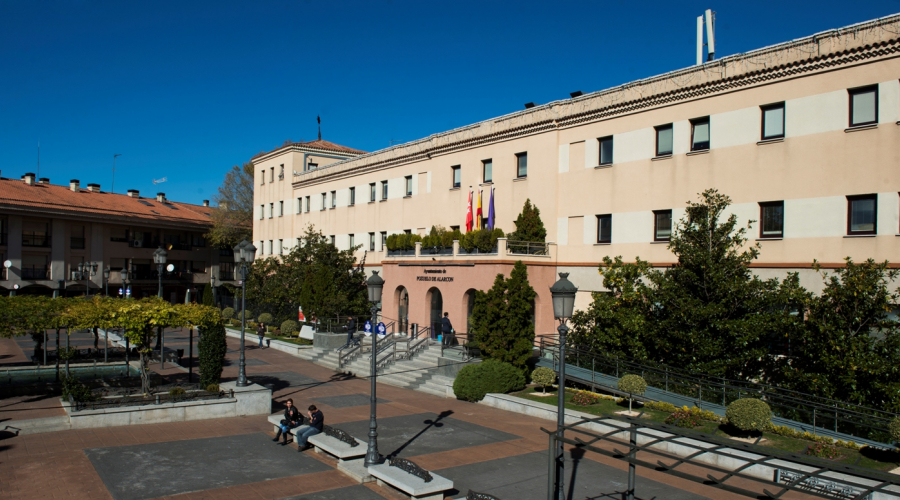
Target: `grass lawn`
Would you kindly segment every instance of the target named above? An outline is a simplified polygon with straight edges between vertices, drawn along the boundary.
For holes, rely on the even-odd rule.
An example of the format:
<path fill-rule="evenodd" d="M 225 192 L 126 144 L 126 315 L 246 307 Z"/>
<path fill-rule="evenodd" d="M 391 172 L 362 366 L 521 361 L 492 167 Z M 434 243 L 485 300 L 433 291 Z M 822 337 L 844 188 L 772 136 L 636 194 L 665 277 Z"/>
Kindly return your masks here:
<path fill-rule="evenodd" d="M 312 340 L 295 337 L 281 336 L 276 336 L 269 333 L 265 338 L 267 339 L 276 340 L 297 345 L 311 345 L 313 344 Z"/>
<path fill-rule="evenodd" d="M 900 466 L 900 452 L 893 451 L 889 452 L 867 448 L 858 451 L 839 447 L 841 457 L 835 462 L 883 471 L 890 471 Z M 602 399 L 596 404 L 587 406 L 571 404 L 575 391 L 566 391 L 566 408 L 600 416 L 605 415 L 613 415 L 617 412 L 629 410 L 627 399 L 618 404 L 614 401 Z M 807 448 L 814 442 L 765 432 L 761 434 L 764 440 L 758 444 L 780 450 L 805 455 Z M 547 389 L 548 396 L 539 396 L 542 392 L 540 388 L 528 387 L 524 390 L 510 395 L 556 407 L 558 394 L 555 389 Z M 743 437 L 740 432 L 726 425 L 708 421 L 702 421 L 700 425 L 692 430 L 714 435 L 724 438 Z M 645 412 L 643 418 L 655 422 L 663 423 L 670 413 L 642 408 L 639 403 L 635 403 L 632 410 Z M 753 438 L 759 437 L 756 433 Z"/>

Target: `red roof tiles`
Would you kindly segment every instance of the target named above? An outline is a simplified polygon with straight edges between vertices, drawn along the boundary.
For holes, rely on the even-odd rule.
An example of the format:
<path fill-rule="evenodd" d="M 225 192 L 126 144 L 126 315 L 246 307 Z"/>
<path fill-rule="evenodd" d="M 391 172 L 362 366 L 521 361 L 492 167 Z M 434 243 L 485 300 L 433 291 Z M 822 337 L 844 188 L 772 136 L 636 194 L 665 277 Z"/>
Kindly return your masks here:
<path fill-rule="evenodd" d="M 19 211 L 56 213 L 67 212 L 73 215 L 137 219 L 149 222 L 162 222 L 209 226 L 211 223 L 209 215 L 211 208 L 183 203 L 167 201 L 166 203 L 157 202 L 155 198 L 133 198 L 124 194 L 115 194 L 99 191 L 94 193 L 83 188 L 73 192 L 69 187 L 49 184 L 40 184 L 28 185 L 22 180 L 0 178 L 0 211 Z"/>
<path fill-rule="evenodd" d="M 319 139 L 314 141 L 304 142 L 294 142 L 287 144 L 268 152 L 263 152 L 258 154 L 253 157 L 254 159 L 261 156 L 280 150 L 284 148 L 296 145 L 313 149 L 327 150 L 352 155 L 357 155 L 364 154 L 367 152 L 360 150 L 336 144 L 325 140 Z"/>

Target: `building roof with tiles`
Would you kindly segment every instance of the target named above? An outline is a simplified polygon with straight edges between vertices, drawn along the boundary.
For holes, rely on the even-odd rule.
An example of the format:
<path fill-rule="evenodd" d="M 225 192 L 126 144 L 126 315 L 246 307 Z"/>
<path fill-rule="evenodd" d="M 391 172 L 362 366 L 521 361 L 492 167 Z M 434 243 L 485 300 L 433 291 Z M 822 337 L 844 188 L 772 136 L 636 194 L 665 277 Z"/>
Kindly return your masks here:
<path fill-rule="evenodd" d="M 176 202 L 165 199 L 164 193 L 160 193 L 154 198 L 140 197 L 138 191 L 129 190 L 127 194 L 118 194 L 102 191 L 99 184 L 88 184 L 86 188 L 82 188 L 79 181 L 73 179 L 68 186 L 50 184 L 48 178 L 35 179 L 33 174 L 26 174 L 20 179 L 0 178 L 0 213 L 42 216 L 67 216 L 87 220 L 117 221 L 155 225 L 202 228 L 211 226 L 210 211 L 212 207 Z"/>
<path fill-rule="evenodd" d="M 292 148 L 312 152 L 328 152 L 354 156 L 366 154 L 366 151 L 356 149 L 333 143 L 329 141 L 319 139 L 314 141 L 302 142 L 289 142 L 269 152 L 260 152 L 252 158 L 254 160 L 258 158 L 276 153 L 288 148 Z"/>

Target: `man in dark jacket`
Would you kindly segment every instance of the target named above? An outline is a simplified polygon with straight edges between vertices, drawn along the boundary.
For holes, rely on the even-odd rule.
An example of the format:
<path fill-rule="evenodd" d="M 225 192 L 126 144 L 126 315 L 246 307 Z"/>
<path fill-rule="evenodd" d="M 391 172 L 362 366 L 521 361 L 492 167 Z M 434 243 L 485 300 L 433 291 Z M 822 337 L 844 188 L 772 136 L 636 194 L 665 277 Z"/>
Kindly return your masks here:
<path fill-rule="evenodd" d="M 349 322 L 347 326 L 348 336 L 346 345 L 349 346 L 354 341 L 354 337 L 357 328 L 357 324 L 355 318 L 351 316 Z"/>
<path fill-rule="evenodd" d="M 453 330 L 452 325 L 449 319 L 447 311 L 446 313 L 445 311 L 442 320 L 442 327 L 441 325 L 442 333 L 442 343 L 446 346 L 451 346 L 451 337 Z"/>
<path fill-rule="evenodd" d="M 301 426 L 303 419 L 298 409 L 294 407 L 292 399 L 288 399 L 286 402 L 286 408 L 284 412 L 284 419 L 281 420 L 279 429 L 273 441 L 276 442 L 283 436 L 283 445 L 287 445 L 287 437 L 291 429 Z"/>
<path fill-rule="evenodd" d="M 300 432 L 295 435 L 295 439 L 298 445 L 298 451 L 301 452 L 311 447 L 307 442 L 308 438 L 319 433 L 323 430 L 324 422 L 324 417 L 321 411 L 314 405 L 308 406 L 309 427 Z"/>

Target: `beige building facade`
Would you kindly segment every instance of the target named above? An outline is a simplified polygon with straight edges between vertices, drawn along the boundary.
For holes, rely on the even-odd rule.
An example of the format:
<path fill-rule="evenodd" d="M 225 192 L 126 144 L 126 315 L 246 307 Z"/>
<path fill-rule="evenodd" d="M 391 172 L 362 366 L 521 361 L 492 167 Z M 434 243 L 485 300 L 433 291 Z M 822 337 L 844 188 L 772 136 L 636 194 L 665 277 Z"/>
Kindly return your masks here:
<path fill-rule="evenodd" d="M 788 271 L 800 272 L 803 286 L 820 291 L 821 279 L 809 268 L 814 259 L 828 267 L 840 266 L 845 258 L 899 261 L 900 250 L 900 16 L 891 16 L 580 96 L 535 107 L 376 152 L 353 154 L 331 162 L 317 158 L 318 168 L 296 168 L 308 164 L 313 152 L 286 146 L 253 159 L 259 174 L 290 164 L 284 180 L 259 185 L 255 195 L 258 212 L 254 222 L 254 239 L 262 258 L 288 251 L 309 223 L 333 239 L 339 249 L 361 246 L 357 253 L 374 269 L 382 269 L 386 282 L 383 315 L 424 325 L 433 320 L 435 307 L 448 311 L 460 331 L 464 330 L 472 289 L 487 289 L 498 271 L 507 273 L 515 259 L 525 261 L 537 293 L 535 317 L 538 333 L 554 332 L 548 288 L 558 271 L 566 271 L 579 290 L 577 308 L 587 307 L 591 293 L 604 290 L 597 266 L 604 256 L 639 257 L 661 267 L 676 261 L 666 244 L 687 203 L 711 187 L 732 198 L 731 210 L 762 250 L 753 270 L 763 277 L 783 276 Z M 424 234 L 434 225 L 464 227 L 469 193 L 483 191 L 484 212 L 493 189 L 497 226 L 508 233 L 527 198 L 540 209 L 550 243 L 544 255 L 518 256 L 501 247 L 495 255 L 432 255 L 422 250 L 415 255 L 389 256 L 383 242 L 389 234 L 408 232 Z M 425 269 L 437 270 L 454 281 L 419 281 Z"/>

